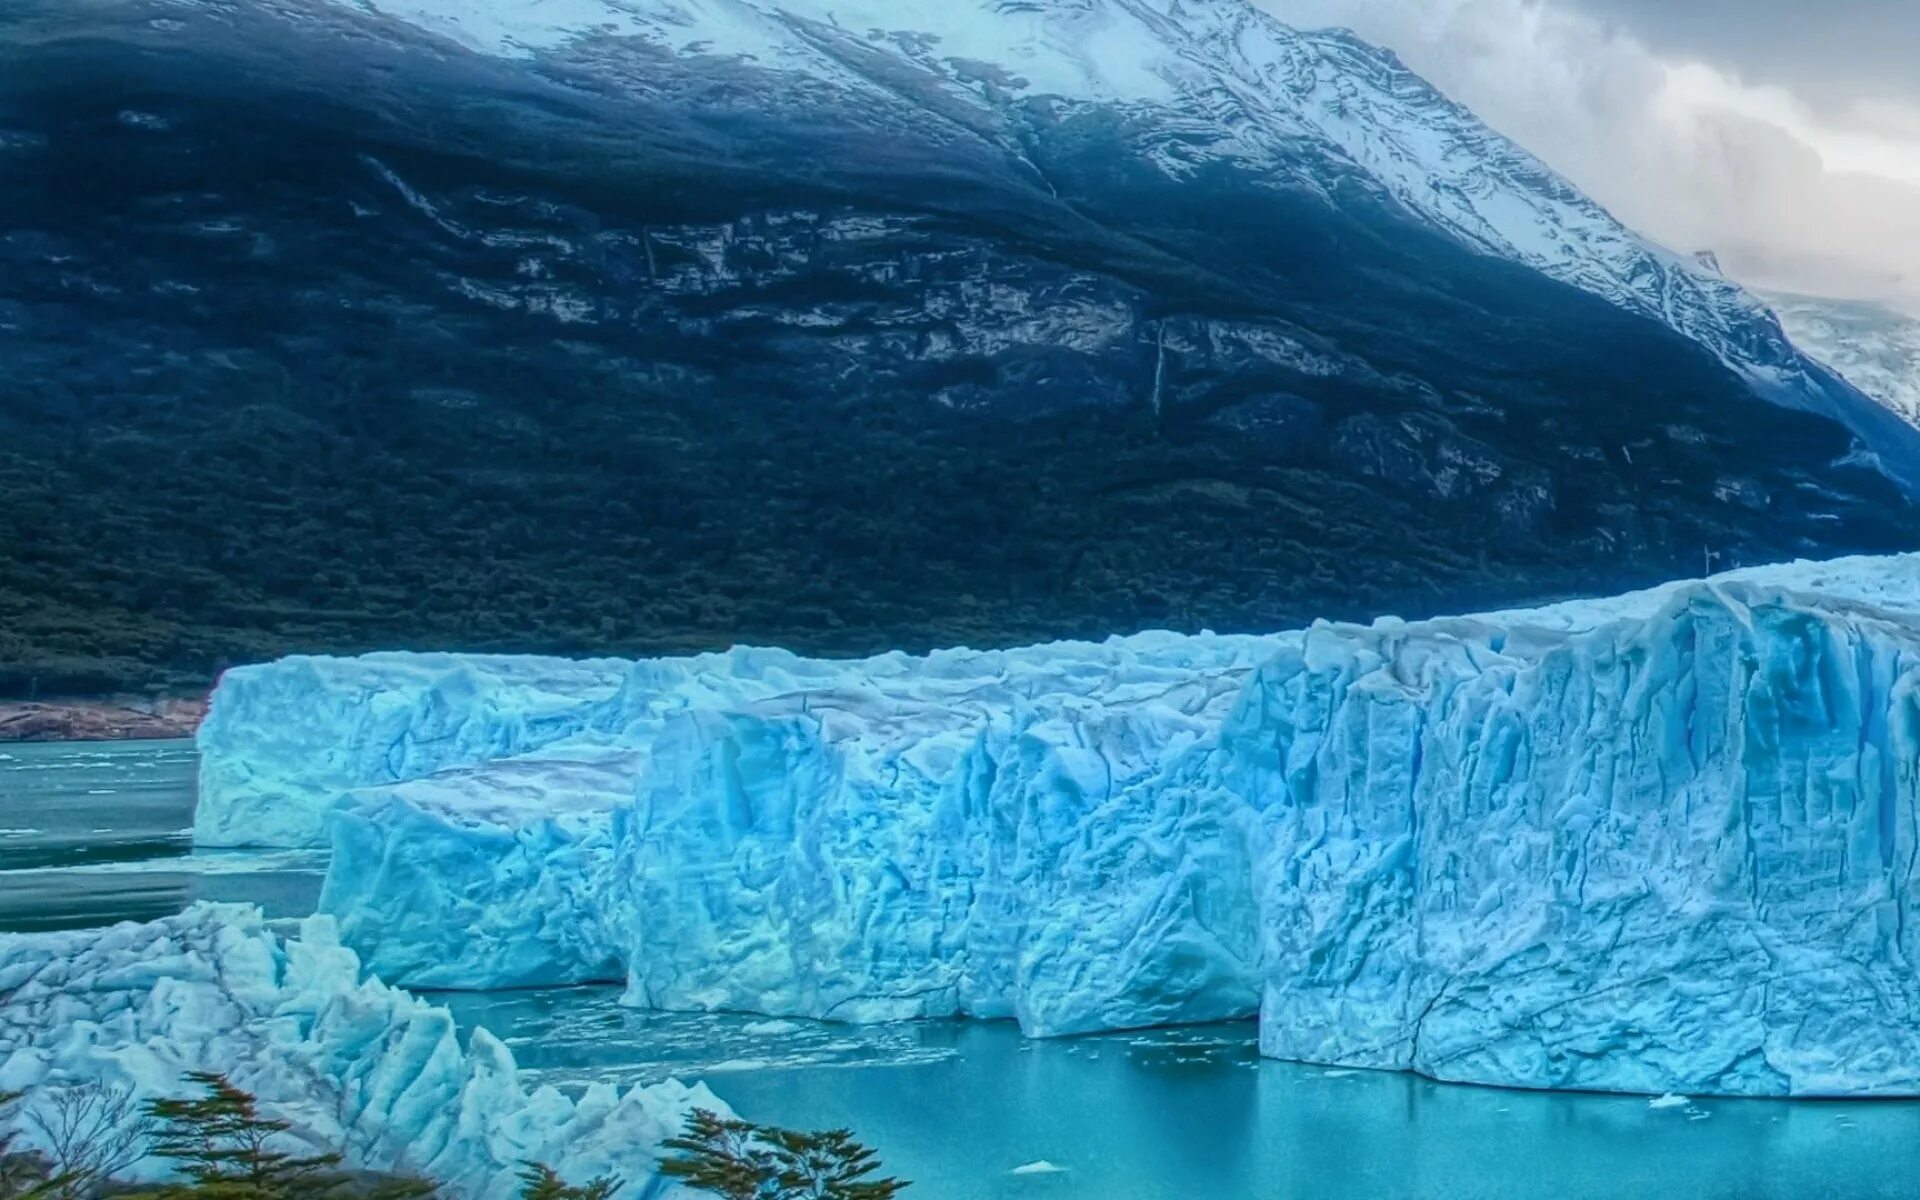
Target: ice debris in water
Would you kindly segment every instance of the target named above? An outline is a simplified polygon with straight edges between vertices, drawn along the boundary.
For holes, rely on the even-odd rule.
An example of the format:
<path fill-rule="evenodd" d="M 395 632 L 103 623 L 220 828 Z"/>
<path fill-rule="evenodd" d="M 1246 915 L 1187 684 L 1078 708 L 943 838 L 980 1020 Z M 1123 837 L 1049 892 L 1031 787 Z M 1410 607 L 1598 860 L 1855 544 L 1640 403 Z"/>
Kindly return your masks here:
<path fill-rule="evenodd" d="M 1895 1094 L 1920 1091 L 1920 923 L 1911 918 L 1920 798 L 1920 557 L 1763 567 L 1607 599 L 1471 617 L 1315 627 L 1265 638 L 1153 634 L 1101 643 L 823 662 L 767 649 L 628 663 L 396 655 L 291 661 L 229 673 L 204 730 L 203 843 L 261 830 L 334 841 L 325 900 L 349 943 L 398 982 L 480 987 L 624 976 L 634 1005 L 863 1021 L 959 1014 L 1013 1018 L 1037 1036 L 1259 1015 L 1263 1054 L 1325 1065 L 1416 1070 L 1445 1080 L 1654 1094 Z"/>

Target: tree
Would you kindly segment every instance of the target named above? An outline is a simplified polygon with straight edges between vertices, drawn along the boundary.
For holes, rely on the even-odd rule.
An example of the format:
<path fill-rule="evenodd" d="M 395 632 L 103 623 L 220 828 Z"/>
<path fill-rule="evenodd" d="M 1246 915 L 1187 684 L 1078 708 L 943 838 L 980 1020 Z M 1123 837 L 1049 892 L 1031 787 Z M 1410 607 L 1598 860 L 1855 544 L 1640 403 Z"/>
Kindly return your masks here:
<path fill-rule="evenodd" d="M 621 1185 L 619 1181 L 607 1176 L 598 1177 L 581 1186 L 568 1185 L 545 1163 L 525 1163 L 520 1173 L 522 1200 L 609 1200 Z"/>
<path fill-rule="evenodd" d="M 369 1184 L 341 1170 L 341 1153 L 301 1156 L 271 1148 L 292 1127 L 287 1121 L 261 1117 L 254 1097 L 217 1072 L 190 1072 L 187 1077 L 206 1091 L 202 1097 L 151 1101 L 147 1110 L 158 1126 L 152 1136 L 152 1154 L 174 1162 L 182 1179 L 135 1200 L 343 1200 L 349 1195 L 375 1200 L 424 1200 L 436 1193 L 432 1184 L 412 1178 L 385 1179 Z"/>
<path fill-rule="evenodd" d="M 684 1133 L 663 1143 L 675 1156 L 660 1163 L 663 1174 L 730 1200 L 892 1200 L 909 1182 L 893 1178 L 869 1179 L 880 1168 L 876 1152 L 855 1140 L 849 1130 L 841 1129 L 804 1133 L 719 1116 L 701 1108 L 690 1116 Z"/>
<path fill-rule="evenodd" d="M 105 1184 L 120 1177 L 143 1156 L 155 1122 L 142 1111 L 130 1090 L 92 1082 L 48 1091 L 43 1101 L 27 1115 L 27 1121 L 37 1130 L 54 1176 L 64 1181 L 57 1193 L 65 1200 L 97 1194 Z"/>
<path fill-rule="evenodd" d="M 55 1200 L 68 1182 L 56 1174 L 44 1156 L 22 1148 L 17 1143 L 16 1120 L 21 1093 L 0 1091 L 0 1200 Z"/>

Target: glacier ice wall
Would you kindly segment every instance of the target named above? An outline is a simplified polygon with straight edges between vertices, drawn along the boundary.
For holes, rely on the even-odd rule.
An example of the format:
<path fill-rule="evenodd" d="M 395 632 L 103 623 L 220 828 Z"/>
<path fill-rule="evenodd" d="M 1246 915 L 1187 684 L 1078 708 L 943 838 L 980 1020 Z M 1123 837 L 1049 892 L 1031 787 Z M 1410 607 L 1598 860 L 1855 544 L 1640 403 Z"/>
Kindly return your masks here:
<path fill-rule="evenodd" d="M 625 974 L 633 1004 L 865 1020 L 956 1014 L 1013 1018 L 1039 1036 L 1259 1013 L 1266 1054 L 1332 1064 L 1413 1069 L 1444 1079 L 1541 1087 L 1769 1094 L 1920 1093 L 1920 1000 L 1910 976 L 1916 789 L 1915 640 L 1920 634 L 1920 557 L 1766 567 L 1620 597 L 1476 617 L 1315 627 L 1266 639 L 1158 634 L 1107 642 L 830 663 L 759 651 L 636 664 L 587 732 L 543 748 L 352 791 L 332 816 L 336 859 L 325 900 L 348 941 L 400 981 L 475 987 Z"/>
<path fill-rule="evenodd" d="M 343 940 L 356 948 L 373 974 L 414 987 L 461 988 L 480 980 L 495 988 L 616 981 L 625 975 L 602 899 L 611 892 L 611 812 L 630 801 L 645 754 L 616 746 L 565 745 L 478 766 L 453 768 L 407 782 L 347 791 L 332 814 L 334 854 L 320 900 L 320 911 L 337 914 Z"/>
<path fill-rule="evenodd" d="M 1852 1094 L 1920 1091 L 1920 988 L 1914 978 L 1916 764 L 1920 764 L 1920 639 L 1908 614 L 1751 584 L 1679 590 L 1656 613 L 1562 635 L 1486 626 L 1410 627 L 1363 641 L 1318 629 L 1265 667 L 1223 733 L 1212 784 L 1254 808 L 1263 974 L 1261 1048 L 1270 1056 L 1417 1070 L 1437 1078 L 1543 1087 L 1771 1094 Z"/>
<path fill-rule="evenodd" d="M 1178 664 L 1128 655 L 1101 661 L 1041 658 L 1064 669 L 1047 679 L 1075 687 L 1048 695 L 986 676 L 934 700 L 910 701 L 850 682 L 835 693 L 685 715 L 661 731 L 635 803 L 616 811 L 613 909 L 624 928 L 632 1000 L 651 1007 L 738 1009 L 863 1021 L 960 1014 L 1017 1018 L 1031 1034 L 1056 1034 L 1247 1015 L 1257 1001 L 1250 930 L 1210 928 L 1213 913 L 1243 910 L 1246 872 L 1215 860 L 1235 844 L 1209 825 L 1219 810 L 1186 815 L 1129 802 L 1129 788 L 1213 734 L 1252 669 L 1245 654 L 1271 655 L 1276 644 L 1263 641 L 1216 658 L 1207 642 L 1187 645 Z"/>
<path fill-rule="evenodd" d="M 517 1194 L 516 1170 L 526 1160 L 551 1162 L 575 1179 L 611 1171 L 652 1197 L 656 1149 L 695 1107 L 725 1108 L 706 1088 L 669 1082 L 625 1091 L 597 1083 L 573 1100 L 546 1086 L 530 1093 L 519 1083 L 511 1051 L 482 1029 L 462 1048 L 450 1013 L 368 977 L 324 916 L 307 919 L 293 939 L 269 931 L 256 908 L 199 904 L 178 917 L 93 931 L 0 936 L 0 1089 L 22 1091 L 25 1105 L 44 1104 L 57 1088 L 98 1080 L 145 1099 L 191 1094 L 187 1070 L 218 1070 L 258 1097 L 263 1115 L 291 1122 L 290 1137 L 311 1152 L 344 1150 L 350 1166 L 425 1174 L 460 1196 L 503 1197 Z"/>
<path fill-rule="evenodd" d="M 301 656 L 225 672 L 196 739 L 202 756 L 194 835 L 198 846 L 325 846 L 325 815 L 353 788 L 413 779 L 448 767 L 465 766 L 534 750 L 585 730 L 596 712 L 616 698 L 631 664 L 619 661 L 421 654 L 376 654 L 348 660 Z"/>

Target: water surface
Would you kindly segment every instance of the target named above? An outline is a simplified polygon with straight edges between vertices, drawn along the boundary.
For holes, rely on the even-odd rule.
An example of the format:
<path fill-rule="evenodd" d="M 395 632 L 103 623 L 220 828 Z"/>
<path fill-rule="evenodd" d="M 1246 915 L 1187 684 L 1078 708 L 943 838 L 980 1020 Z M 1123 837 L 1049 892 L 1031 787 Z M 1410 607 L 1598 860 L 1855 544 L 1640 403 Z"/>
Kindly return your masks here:
<path fill-rule="evenodd" d="M 191 829 L 198 761 L 191 740 L 79 743 L 0 743 L 0 932 L 92 927 L 120 920 L 146 920 L 177 912 L 198 899 L 260 903 L 270 917 L 305 915 L 316 905 L 326 856 L 313 852 L 192 852 Z"/>
<path fill-rule="evenodd" d="M 944 1022 L 861 1028 L 736 1016 L 665 1016 L 621 1010 L 616 988 L 584 988 L 446 997 L 464 1026 L 482 1024 L 507 1040 L 532 1078 L 566 1088 L 597 1080 L 630 1083 L 699 1078 L 748 1117 L 803 1128 L 847 1126 L 880 1150 L 890 1170 L 915 1181 L 910 1200 L 1382 1200 L 1576 1200 L 1621 1197 L 1813 1200 L 1920 1196 L 1920 1105 L 1904 1102 L 1853 1103 L 1703 1100 L 1656 1109 L 1643 1097 L 1518 1092 L 1441 1084 L 1400 1074 L 1325 1069 L 1259 1059 L 1251 1022 L 1034 1042 L 1006 1023 Z"/>

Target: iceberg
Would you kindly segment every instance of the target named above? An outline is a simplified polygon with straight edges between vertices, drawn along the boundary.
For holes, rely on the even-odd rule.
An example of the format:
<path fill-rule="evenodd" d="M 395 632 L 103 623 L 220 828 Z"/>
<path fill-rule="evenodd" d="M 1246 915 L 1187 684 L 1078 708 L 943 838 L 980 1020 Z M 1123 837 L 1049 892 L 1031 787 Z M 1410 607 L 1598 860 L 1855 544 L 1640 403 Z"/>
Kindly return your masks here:
<path fill-rule="evenodd" d="M 98 1080 L 143 1100 L 191 1093 L 187 1070 L 221 1071 L 259 1099 L 262 1115 L 291 1122 L 289 1137 L 309 1153 L 343 1150 L 350 1167 L 422 1174 L 464 1197 L 516 1196 L 522 1162 L 547 1161 L 578 1181 L 603 1172 L 626 1178 L 637 1194 L 666 1195 L 669 1183 L 655 1173 L 657 1147 L 679 1131 L 693 1108 L 725 1109 L 705 1086 L 670 1082 L 622 1091 L 597 1083 L 573 1100 L 549 1086 L 530 1092 L 520 1085 L 511 1051 L 482 1029 L 460 1046 L 450 1013 L 362 974 L 356 956 L 338 942 L 330 918 L 308 918 L 291 939 L 272 933 L 255 908 L 201 904 L 172 919 L 71 933 L 0 935 L 0 1090 L 20 1090 L 25 1105 L 44 1103 L 55 1089 Z M 137 1168 L 151 1173 L 161 1166 L 151 1158 Z"/>
<path fill-rule="evenodd" d="M 1013 1019 L 1036 1037 L 1257 1015 L 1264 1054 L 1344 1068 L 1391 1068 L 1462 1082 L 1684 1095 L 1920 1094 L 1920 1002 L 1911 914 L 1920 841 L 1920 556 L 1759 567 L 1610 598 L 1468 617 L 1316 626 L 1270 637 L 1152 634 L 1109 641 L 834 662 L 763 650 L 641 662 L 583 699 L 575 733 L 521 752 L 525 718 L 492 699 L 468 705 L 463 745 L 475 756 L 404 781 L 357 748 L 315 765 L 326 787 L 304 788 L 306 765 L 266 742 L 263 770 L 297 800 L 325 794 L 335 857 L 324 901 L 346 940 L 399 982 L 470 988 L 624 975 L 633 1005 L 862 1021 L 957 1015 Z M 239 721 L 227 723 L 216 752 L 243 762 L 255 753 Z M 340 762 L 374 764 L 375 777 L 350 787 Z M 288 668 L 353 676 L 359 659 Z"/>

